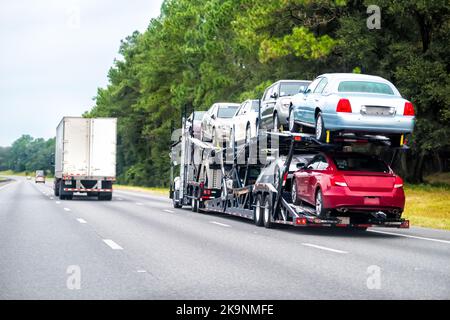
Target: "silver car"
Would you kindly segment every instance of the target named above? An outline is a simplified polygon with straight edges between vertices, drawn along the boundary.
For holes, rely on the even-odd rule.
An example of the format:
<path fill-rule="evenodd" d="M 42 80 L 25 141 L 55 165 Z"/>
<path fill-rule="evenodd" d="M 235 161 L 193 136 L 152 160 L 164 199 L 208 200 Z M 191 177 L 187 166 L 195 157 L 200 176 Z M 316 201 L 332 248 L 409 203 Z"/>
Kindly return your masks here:
<path fill-rule="evenodd" d="M 317 140 L 326 141 L 327 132 L 346 132 L 360 134 L 375 134 L 389 137 L 394 144 L 401 144 L 404 134 L 412 133 L 415 122 L 414 106 L 409 101 L 404 99 L 392 83 L 380 77 L 360 74 L 334 73 L 336 74 L 324 74 L 316 78 L 308 87 L 306 91 L 293 97 L 289 118 L 289 130 L 293 132 L 300 131 L 302 126 L 314 128 Z"/>
<path fill-rule="evenodd" d="M 261 124 L 260 128 L 276 132 L 282 127 L 287 128 L 289 112 L 289 108 L 291 104 L 291 97 L 301 92 L 304 92 L 307 87 L 311 82 L 306 80 L 280 80 L 270 86 L 265 91 L 261 103 Z"/>
<path fill-rule="evenodd" d="M 201 123 L 206 112 L 207 111 L 196 111 L 192 113 L 191 113 L 187 120 L 187 122 L 189 127 L 189 131 L 192 137 L 199 139 L 201 135 Z"/>
<path fill-rule="evenodd" d="M 211 107 L 204 115 L 201 124 L 201 132 L 200 136 L 202 141 L 209 141 L 215 143 L 218 141 L 227 142 L 231 128 L 232 122 L 233 117 L 240 105 L 236 103 L 214 103 Z"/>

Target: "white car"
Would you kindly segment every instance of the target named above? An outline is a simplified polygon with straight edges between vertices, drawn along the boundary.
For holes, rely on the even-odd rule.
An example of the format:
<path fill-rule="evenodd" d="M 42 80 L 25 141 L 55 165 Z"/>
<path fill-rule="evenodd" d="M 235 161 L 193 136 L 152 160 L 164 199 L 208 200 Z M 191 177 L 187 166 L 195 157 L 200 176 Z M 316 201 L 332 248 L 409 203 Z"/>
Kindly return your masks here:
<path fill-rule="evenodd" d="M 201 125 L 201 132 L 200 136 L 202 141 L 209 141 L 215 143 L 218 141 L 226 142 L 229 138 L 229 134 L 233 121 L 233 117 L 240 105 L 236 103 L 214 103 L 211 107 L 205 114 L 203 117 Z"/>
<path fill-rule="evenodd" d="M 243 102 L 233 118 L 233 125 L 230 132 L 230 142 L 233 146 L 237 143 L 245 141 L 246 144 L 250 142 L 250 139 L 255 137 L 258 135 L 259 123 L 259 107 L 260 105 L 259 100 L 247 100 Z"/>

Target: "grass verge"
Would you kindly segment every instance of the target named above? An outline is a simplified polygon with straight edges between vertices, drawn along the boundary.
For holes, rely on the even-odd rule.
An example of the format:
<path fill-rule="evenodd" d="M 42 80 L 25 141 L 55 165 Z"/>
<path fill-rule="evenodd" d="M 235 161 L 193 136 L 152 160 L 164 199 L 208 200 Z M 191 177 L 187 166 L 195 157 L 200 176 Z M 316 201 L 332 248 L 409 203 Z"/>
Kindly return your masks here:
<path fill-rule="evenodd" d="M 412 226 L 417 226 L 440 229 L 450 230 L 450 185 L 432 185 L 421 184 L 417 185 L 405 185 L 406 203 L 403 217 L 404 217 L 410 220 Z"/>
<path fill-rule="evenodd" d="M 146 187 L 141 187 L 124 185 L 115 184 L 113 189 L 124 190 L 134 191 L 141 192 L 145 192 L 161 196 L 165 196 L 168 197 L 169 195 L 169 189 L 167 188 Z"/>

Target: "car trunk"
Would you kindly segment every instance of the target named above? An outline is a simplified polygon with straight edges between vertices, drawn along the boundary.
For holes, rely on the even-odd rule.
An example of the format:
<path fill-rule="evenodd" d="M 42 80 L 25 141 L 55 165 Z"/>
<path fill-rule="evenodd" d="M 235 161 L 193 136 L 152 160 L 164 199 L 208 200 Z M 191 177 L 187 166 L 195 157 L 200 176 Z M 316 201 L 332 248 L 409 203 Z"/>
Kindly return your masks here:
<path fill-rule="evenodd" d="M 341 93 L 338 95 L 342 98 L 346 98 L 350 101 L 352 112 L 366 116 L 391 117 L 397 114 L 403 115 L 404 107 L 405 100 L 401 97 L 393 95 L 372 94 L 362 93 Z"/>
<path fill-rule="evenodd" d="M 342 174 L 350 190 L 355 191 L 387 192 L 393 189 L 395 181 L 395 176 L 391 174 L 377 173 L 368 173 L 366 172 L 362 173 L 347 171 L 341 171 L 340 173 Z"/>

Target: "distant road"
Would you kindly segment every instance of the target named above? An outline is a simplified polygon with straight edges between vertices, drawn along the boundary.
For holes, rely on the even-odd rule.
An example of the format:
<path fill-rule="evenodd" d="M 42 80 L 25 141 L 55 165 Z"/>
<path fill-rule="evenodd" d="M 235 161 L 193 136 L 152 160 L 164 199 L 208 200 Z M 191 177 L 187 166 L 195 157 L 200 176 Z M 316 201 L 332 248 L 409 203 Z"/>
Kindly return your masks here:
<path fill-rule="evenodd" d="M 169 199 L 131 191 L 115 191 L 112 202 L 101 202 L 83 197 L 75 197 L 73 201 L 60 201 L 54 198 L 50 183 L 39 185 L 22 177 L 13 182 L 0 185 L 0 299 L 7 299 L 435 299 L 450 299 L 450 232 L 413 227 L 409 230 L 372 229 L 367 232 L 351 232 L 344 230 L 279 228 L 272 230 L 255 227 L 251 221 L 220 215 L 194 213 L 187 209 L 173 209 Z M 74 288 L 74 283 L 80 284 L 80 289 L 69 289 Z"/>

